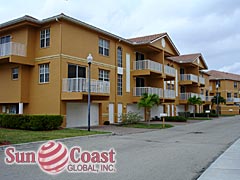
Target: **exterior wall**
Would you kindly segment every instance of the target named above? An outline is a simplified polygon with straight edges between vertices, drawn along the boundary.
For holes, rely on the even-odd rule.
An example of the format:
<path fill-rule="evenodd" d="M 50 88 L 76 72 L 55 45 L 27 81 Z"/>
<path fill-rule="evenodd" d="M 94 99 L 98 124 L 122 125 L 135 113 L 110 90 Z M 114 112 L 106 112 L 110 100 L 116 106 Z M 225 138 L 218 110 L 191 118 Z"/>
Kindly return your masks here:
<path fill-rule="evenodd" d="M 176 56 L 178 55 L 168 38 L 164 38 L 166 42 L 166 46 L 162 48 L 161 39 L 149 45 L 135 46 L 127 43 L 113 37 L 104 34 L 98 31 L 94 31 L 80 25 L 74 24 L 65 20 L 59 20 L 50 23 L 37 26 L 24 26 L 16 28 L 10 31 L 5 31 L 0 33 L 1 36 L 10 34 L 13 42 L 25 44 L 26 48 L 26 57 L 18 57 L 12 56 L 8 57 L 4 57 L 4 61 L 0 58 L 0 78 L 0 84 L 4 84 L 0 88 L 0 111 L 1 113 L 3 104 L 18 103 L 24 103 L 24 113 L 29 114 L 59 114 L 63 115 L 65 120 L 62 126 L 66 126 L 67 103 L 87 103 L 87 94 L 81 93 L 77 94 L 71 93 L 70 99 L 63 99 L 62 84 L 63 78 L 68 78 L 68 64 L 74 64 L 86 67 L 86 78 L 88 74 L 88 64 L 86 58 L 90 52 L 94 58 L 91 67 L 91 79 L 99 80 L 99 70 L 101 69 L 109 71 L 110 87 L 110 94 L 105 96 L 97 94 L 91 97 L 92 103 L 99 104 L 99 123 L 103 124 L 104 121 L 109 120 L 109 103 L 114 104 L 114 122 L 118 122 L 118 104 L 122 104 L 122 113 L 127 113 L 132 105 L 141 98 L 133 96 L 133 90 L 136 86 L 136 77 L 141 77 L 145 79 L 145 87 L 154 87 L 168 89 L 163 85 L 171 80 L 174 84 L 174 89 L 178 92 L 175 99 L 161 98 L 161 108 L 153 109 L 153 115 L 158 115 L 160 111 L 172 115 L 176 115 L 180 111 L 186 111 L 188 108 L 187 102 L 180 102 L 179 98 L 180 88 L 179 84 L 180 78 L 180 68 L 185 68 L 185 74 L 193 74 L 200 76 L 200 71 L 204 65 L 201 59 L 199 63 L 179 64 L 167 59 L 168 56 Z M 136 58 L 136 52 L 140 52 L 144 54 L 145 58 L 162 64 L 164 70 L 164 65 L 169 65 L 177 70 L 177 77 L 151 71 L 147 74 L 133 75 L 133 65 Z M 214 87 L 213 82 L 208 82 L 208 75 L 203 74 L 205 81 L 205 85 L 195 84 L 185 84 L 186 92 L 200 93 L 202 88 L 204 94 L 209 89 L 209 85 L 213 87 L 212 94 L 216 93 Z M 122 86 L 122 96 L 117 95 L 117 79 L 118 75 L 117 58 L 117 48 L 122 47 L 122 73 L 123 77 Z M 39 83 L 39 64 L 48 63 L 50 74 L 49 83 Z M 40 48 L 40 31 L 46 28 L 50 28 L 50 47 L 44 48 Z M 221 81 L 221 86 L 219 90 L 225 98 L 227 91 L 236 92 L 240 90 L 233 87 L 233 81 Z M 109 52 L 109 56 L 100 55 L 98 46 L 99 38 L 108 40 L 110 44 Z M 126 54 L 130 55 L 130 92 L 127 92 L 126 87 L 127 80 L 126 59 Z M 18 80 L 11 80 L 11 69 L 15 67 L 19 67 L 19 76 Z"/>

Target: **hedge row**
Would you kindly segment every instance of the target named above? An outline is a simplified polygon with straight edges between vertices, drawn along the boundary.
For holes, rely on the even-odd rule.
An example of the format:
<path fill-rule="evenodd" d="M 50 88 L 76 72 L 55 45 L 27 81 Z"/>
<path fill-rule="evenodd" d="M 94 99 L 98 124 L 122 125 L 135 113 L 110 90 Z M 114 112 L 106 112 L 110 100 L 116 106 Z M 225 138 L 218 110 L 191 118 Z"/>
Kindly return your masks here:
<path fill-rule="evenodd" d="M 165 117 L 165 121 L 169 121 L 172 122 L 170 121 L 177 122 L 186 122 L 187 120 L 188 119 L 182 116 L 170 116 L 172 117 L 168 116 L 170 117 Z"/>
<path fill-rule="evenodd" d="M 59 115 L 14 115 L 4 114 L 0 114 L 0 127 L 14 129 L 34 130 L 51 130 L 56 129 L 60 127 L 63 121 L 63 117 Z"/>

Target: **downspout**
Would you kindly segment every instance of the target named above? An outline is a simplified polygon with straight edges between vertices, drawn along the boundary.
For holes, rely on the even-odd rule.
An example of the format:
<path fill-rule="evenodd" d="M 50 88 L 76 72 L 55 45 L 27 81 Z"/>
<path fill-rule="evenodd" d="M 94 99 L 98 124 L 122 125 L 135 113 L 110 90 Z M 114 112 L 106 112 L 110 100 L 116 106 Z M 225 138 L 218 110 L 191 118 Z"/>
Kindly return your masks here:
<path fill-rule="evenodd" d="M 59 83 L 60 85 L 59 90 L 60 88 L 59 93 L 59 101 L 60 99 L 59 107 L 59 111 L 61 116 L 62 114 L 61 104 L 61 100 L 62 84 L 62 25 L 61 21 L 57 18 L 56 17 L 56 22 L 60 23 L 59 24 L 59 37 L 60 35 L 59 40 L 59 74 L 60 72 L 59 79 Z"/>

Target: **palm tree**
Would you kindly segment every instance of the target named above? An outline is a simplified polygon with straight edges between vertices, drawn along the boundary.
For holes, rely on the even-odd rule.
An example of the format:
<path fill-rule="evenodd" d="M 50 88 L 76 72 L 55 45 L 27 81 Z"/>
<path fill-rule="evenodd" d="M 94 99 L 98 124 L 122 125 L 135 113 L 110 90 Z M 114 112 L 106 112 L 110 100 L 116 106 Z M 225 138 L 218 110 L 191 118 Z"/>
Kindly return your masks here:
<path fill-rule="evenodd" d="M 226 104 L 226 99 L 225 99 L 221 96 L 214 96 L 211 101 L 213 106 L 213 104 L 218 104 L 216 103 L 220 104 L 222 103 Z"/>
<path fill-rule="evenodd" d="M 222 96 L 218 95 L 220 96 L 214 96 L 211 101 L 212 105 L 215 104 L 217 105 L 216 109 L 217 113 L 218 116 L 219 114 L 219 106 L 218 105 L 222 103 L 222 104 L 226 104 L 226 98 L 225 100 Z"/>
<path fill-rule="evenodd" d="M 188 100 L 188 103 L 195 106 L 195 105 L 199 105 L 199 106 L 203 103 L 200 97 L 196 97 L 195 94 L 192 98 L 191 96 Z M 195 119 L 195 109 L 194 111 L 194 115 L 193 113 Z"/>
<path fill-rule="evenodd" d="M 138 103 L 138 108 L 139 108 L 143 107 L 144 109 L 144 115 L 145 121 L 150 121 L 150 117 L 151 109 L 154 105 L 158 105 L 160 104 L 160 100 L 158 95 L 156 94 L 150 94 L 144 93 L 141 98 L 139 102 Z"/>

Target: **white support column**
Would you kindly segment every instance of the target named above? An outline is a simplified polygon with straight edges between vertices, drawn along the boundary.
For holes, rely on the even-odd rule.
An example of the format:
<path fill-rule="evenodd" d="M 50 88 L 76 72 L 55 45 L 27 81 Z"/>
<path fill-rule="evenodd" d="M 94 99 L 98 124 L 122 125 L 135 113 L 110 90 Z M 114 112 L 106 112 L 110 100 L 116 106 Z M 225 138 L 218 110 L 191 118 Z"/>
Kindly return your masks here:
<path fill-rule="evenodd" d="M 19 114 L 23 114 L 23 103 L 19 103 Z"/>

